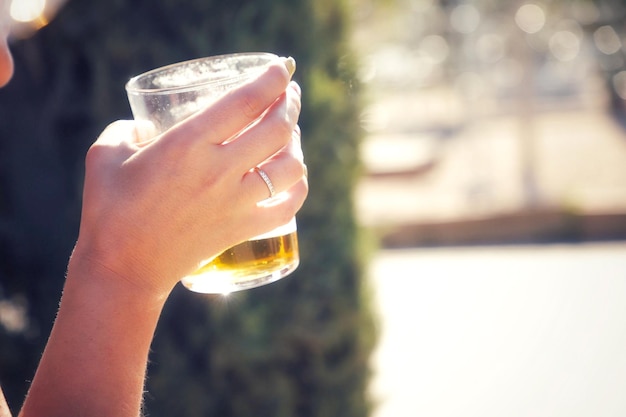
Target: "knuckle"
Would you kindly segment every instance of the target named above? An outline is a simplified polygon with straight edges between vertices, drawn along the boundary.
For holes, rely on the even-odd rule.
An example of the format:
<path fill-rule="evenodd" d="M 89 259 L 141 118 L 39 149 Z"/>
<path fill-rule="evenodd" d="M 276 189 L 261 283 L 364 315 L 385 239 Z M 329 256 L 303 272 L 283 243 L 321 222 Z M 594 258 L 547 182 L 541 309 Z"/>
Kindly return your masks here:
<path fill-rule="evenodd" d="M 99 142 L 96 142 L 90 146 L 86 154 L 85 159 L 85 163 L 87 167 L 99 165 L 104 159 L 107 152 L 107 147 Z"/>
<path fill-rule="evenodd" d="M 283 64 L 278 64 L 274 65 L 270 65 L 267 70 L 266 74 L 270 82 L 276 83 L 277 87 L 284 90 L 284 88 L 288 85 L 290 78 L 289 73 L 286 68 Z"/>
<path fill-rule="evenodd" d="M 296 94 L 289 94 L 289 102 L 295 114 L 298 115 L 300 114 L 302 104 L 301 103 L 301 97 Z"/>
<path fill-rule="evenodd" d="M 244 114 L 247 118 L 256 118 L 264 110 L 263 105 L 259 99 L 258 94 L 255 89 L 245 89 L 241 91 L 241 109 Z"/>
<path fill-rule="evenodd" d="M 289 119 L 285 118 L 282 118 L 276 123 L 275 128 L 275 133 L 279 134 L 282 138 L 289 139 L 291 139 L 291 137 L 293 129 L 293 125 Z"/>
<path fill-rule="evenodd" d="M 290 157 L 286 162 L 286 173 L 292 181 L 289 182 L 294 183 L 300 179 L 304 175 L 304 171 L 302 163 L 295 157 Z"/>
<path fill-rule="evenodd" d="M 240 90 L 241 109 L 245 116 L 250 117 L 258 117 L 286 88 L 289 82 L 289 75 L 284 65 L 271 65 L 264 74 L 254 82 L 250 83 L 247 87 Z"/>

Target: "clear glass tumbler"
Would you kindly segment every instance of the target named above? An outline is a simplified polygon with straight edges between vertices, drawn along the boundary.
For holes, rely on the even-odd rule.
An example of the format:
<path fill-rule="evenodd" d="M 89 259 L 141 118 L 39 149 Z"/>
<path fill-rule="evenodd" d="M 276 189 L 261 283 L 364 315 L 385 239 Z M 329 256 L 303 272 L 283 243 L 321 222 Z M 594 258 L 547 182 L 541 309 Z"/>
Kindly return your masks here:
<path fill-rule="evenodd" d="M 150 121 L 159 134 L 205 107 L 228 91 L 240 85 L 256 75 L 278 56 L 268 53 L 241 53 L 202 58 L 170 65 L 152 70 L 134 77 L 127 83 L 126 88 L 131 109 L 135 120 Z M 256 287 L 273 282 L 286 276 L 295 270 L 299 263 L 299 256 L 296 221 L 294 217 L 289 223 L 267 233 L 236 245 L 215 257 L 205 260 L 195 272 L 181 279 L 183 285 L 192 291 L 204 293 L 226 293 Z"/>

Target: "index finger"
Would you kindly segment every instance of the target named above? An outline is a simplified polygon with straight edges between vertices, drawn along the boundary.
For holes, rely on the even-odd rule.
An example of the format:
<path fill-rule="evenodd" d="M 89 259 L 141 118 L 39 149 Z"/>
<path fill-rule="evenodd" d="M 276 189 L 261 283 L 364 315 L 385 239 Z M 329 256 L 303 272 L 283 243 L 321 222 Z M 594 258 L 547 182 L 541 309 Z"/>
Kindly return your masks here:
<path fill-rule="evenodd" d="M 280 95 L 284 93 L 289 83 L 295 63 L 292 58 L 280 58 L 270 64 L 254 79 L 230 91 L 218 99 L 206 108 L 171 129 L 167 136 L 175 134 L 182 140 L 198 141 L 204 143 L 221 144 L 241 131 L 258 118 Z"/>

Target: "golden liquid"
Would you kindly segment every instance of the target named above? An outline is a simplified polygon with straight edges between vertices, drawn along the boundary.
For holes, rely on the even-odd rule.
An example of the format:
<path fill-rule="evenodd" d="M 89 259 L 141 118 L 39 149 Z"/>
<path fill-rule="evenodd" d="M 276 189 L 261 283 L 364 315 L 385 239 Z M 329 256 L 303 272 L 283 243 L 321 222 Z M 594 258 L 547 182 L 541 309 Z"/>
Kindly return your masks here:
<path fill-rule="evenodd" d="M 225 251 L 182 280 L 183 285 L 193 291 L 205 293 L 225 293 L 259 286 L 282 278 L 295 270 L 299 262 L 297 232 L 294 231 L 285 235 L 246 241 Z"/>

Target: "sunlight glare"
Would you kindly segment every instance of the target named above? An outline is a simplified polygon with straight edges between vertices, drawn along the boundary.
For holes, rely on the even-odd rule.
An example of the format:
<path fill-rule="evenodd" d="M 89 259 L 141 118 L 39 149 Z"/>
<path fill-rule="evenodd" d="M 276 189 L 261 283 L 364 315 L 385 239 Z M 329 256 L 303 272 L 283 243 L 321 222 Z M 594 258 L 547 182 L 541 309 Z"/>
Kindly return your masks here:
<path fill-rule="evenodd" d="M 41 18 L 45 8 L 46 0 L 13 0 L 11 4 L 10 13 L 12 19 L 18 22 L 29 22 L 37 20 Z"/>

